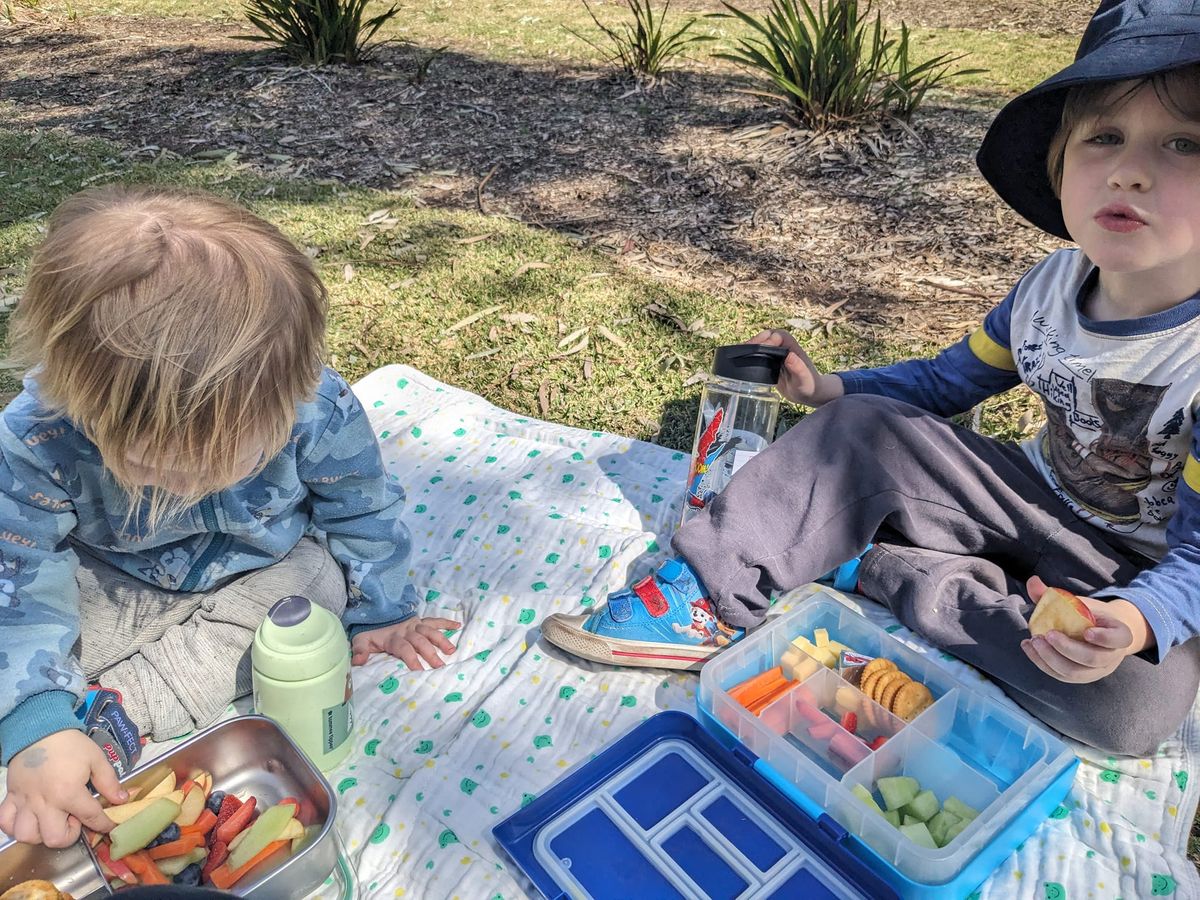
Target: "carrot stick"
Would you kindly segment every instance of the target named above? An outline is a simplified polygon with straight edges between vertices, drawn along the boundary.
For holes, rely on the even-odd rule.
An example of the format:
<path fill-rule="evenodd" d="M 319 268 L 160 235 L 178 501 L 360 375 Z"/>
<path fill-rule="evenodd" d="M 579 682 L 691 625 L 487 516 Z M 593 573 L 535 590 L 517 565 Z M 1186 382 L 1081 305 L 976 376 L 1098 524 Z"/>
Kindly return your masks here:
<path fill-rule="evenodd" d="M 243 877 L 252 869 L 289 843 L 288 841 L 274 841 L 236 870 L 230 870 L 228 864 L 222 864 L 211 871 L 210 878 L 212 884 L 220 890 L 227 890 Z"/>
<path fill-rule="evenodd" d="M 196 834 L 205 835 L 213 828 L 216 823 L 217 819 L 216 815 L 210 810 L 206 808 L 192 825 L 182 827 L 180 830 L 182 835 Z"/>
<path fill-rule="evenodd" d="M 138 877 L 141 883 L 147 885 L 162 885 L 170 883 L 169 879 L 160 871 L 144 850 L 126 855 L 123 860 Z"/>
<path fill-rule="evenodd" d="M 729 690 L 730 697 L 737 702 L 743 703 L 743 698 L 748 694 L 758 693 L 763 686 L 776 683 L 782 676 L 782 668 L 777 666 L 758 674 L 740 683 Z"/>
<path fill-rule="evenodd" d="M 205 835 L 195 833 L 193 834 L 185 835 L 175 841 L 159 845 L 149 849 L 147 853 L 151 860 L 165 859 L 186 854 L 190 851 L 205 844 Z"/>
<path fill-rule="evenodd" d="M 763 697 L 747 708 L 751 712 L 757 716 L 768 706 L 776 700 L 783 696 L 799 684 L 795 681 L 786 681 L 769 694 Z"/>

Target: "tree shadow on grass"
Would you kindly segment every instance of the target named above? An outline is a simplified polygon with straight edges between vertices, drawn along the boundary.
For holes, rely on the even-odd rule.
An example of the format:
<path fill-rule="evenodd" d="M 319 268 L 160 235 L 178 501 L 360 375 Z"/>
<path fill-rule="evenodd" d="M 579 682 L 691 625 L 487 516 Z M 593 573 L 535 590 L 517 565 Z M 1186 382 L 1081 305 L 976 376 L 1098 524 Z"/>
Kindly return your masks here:
<path fill-rule="evenodd" d="M 30 32 L 19 46 L 5 48 L 13 63 L 0 78 L 0 99 L 8 101 L 19 125 L 105 137 L 133 158 L 153 158 L 164 150 L 187 157 L 224 153 L 260 172 L 406 191 L 421 203 L 512 216 L 527 224 L 553 229 L 681 283 L 796 306 L 848 301 L 847 313 L 886 326 L 905 305 L 945 304 L 947 296 L 917 286 L 929 272 L 982 273 L 1004 285 L 1041 252 L 1007 217 L 974 172 L 970 157 L 991 113 L 976 101 L 930 106 L 918 119 L 916 137 L 900 132 L 874 137 L 879 159 L 859 145 L 818 140 L 806 148 L 794 136 L 766 137 L 779 113 L 746 96 L 747 78 L 718 67 L 672 72 L 665 88 L 637 90 L 605 69 L 512 63 L 459 53 L 442 54 L 424 84 L 412 84 L 415 69 L 431 48 L 411 46 L 385 49 L 377 65 L 316 70 L 287 66 L 277 55 L 248 53 L 220 27 L 196 36 L 185 23 L 159 24 L 166 31 L 140 43 L 87 32 Z"/>

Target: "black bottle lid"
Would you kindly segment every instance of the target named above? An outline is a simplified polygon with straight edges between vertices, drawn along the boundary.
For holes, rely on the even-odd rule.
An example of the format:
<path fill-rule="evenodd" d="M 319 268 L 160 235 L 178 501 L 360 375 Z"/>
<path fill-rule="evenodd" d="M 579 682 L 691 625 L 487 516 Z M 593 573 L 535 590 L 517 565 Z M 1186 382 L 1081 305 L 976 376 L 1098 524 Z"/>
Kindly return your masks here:
<path fill-rule="evenodd" d="M 777 383 L 783 364 L 788 352 L 786 348 L 745 343 L 718 347 L 714 352 L 712 372 L 719 377 L 761 384 L 773 385 Z"/>

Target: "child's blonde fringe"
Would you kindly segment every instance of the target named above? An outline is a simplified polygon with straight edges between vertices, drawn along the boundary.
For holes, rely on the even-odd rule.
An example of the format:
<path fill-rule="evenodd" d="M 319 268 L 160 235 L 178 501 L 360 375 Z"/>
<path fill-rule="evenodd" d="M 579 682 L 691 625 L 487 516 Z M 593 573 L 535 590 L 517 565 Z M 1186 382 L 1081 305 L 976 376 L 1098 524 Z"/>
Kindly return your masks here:
<path fill-rule="evenodd" d="M 257 472 L 290 440 L 297 403 L 313 394 L 322 366 L 327 295 L 310 261 L 274 227 L 237 206 L 209 195 L 149 187 L 108 186 L 69 197 L 52 215 L 44 242 L 35 254 L 27 288 L 12 321 L 13 358 L 35 372 L 42 399 L 55 414 L 65 415 L 96 445 L 108 470 L 130 499 L 125 526 L 152 530 L 204 498 L 245 478 L 245 459 L 262 450 Z M 185 495 L 139 483 L 129 459 L 133 455 L 157 475 L 185 470 L 195 483 Z"/>

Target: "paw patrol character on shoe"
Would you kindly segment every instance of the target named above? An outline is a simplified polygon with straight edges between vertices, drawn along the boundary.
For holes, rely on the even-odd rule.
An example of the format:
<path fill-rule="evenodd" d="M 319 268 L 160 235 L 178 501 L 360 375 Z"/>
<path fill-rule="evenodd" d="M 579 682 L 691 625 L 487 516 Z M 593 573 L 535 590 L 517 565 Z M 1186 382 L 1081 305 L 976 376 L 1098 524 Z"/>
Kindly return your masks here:
<path fill-rule="evenodd" d="M 677 669 L 697 669 L 717 651 L 742 637 L 744 630 L 732 628 L 721 622 L 701 583 L 688 564 L 677 558 L 663 563 L 655 574 L 638 581 L 630 588 L 610 595 L 604 608 L 590 615 L 551 614 L 542 624 L 542 634 L 553 644 L 583 658 L 616 665 Z"/>

